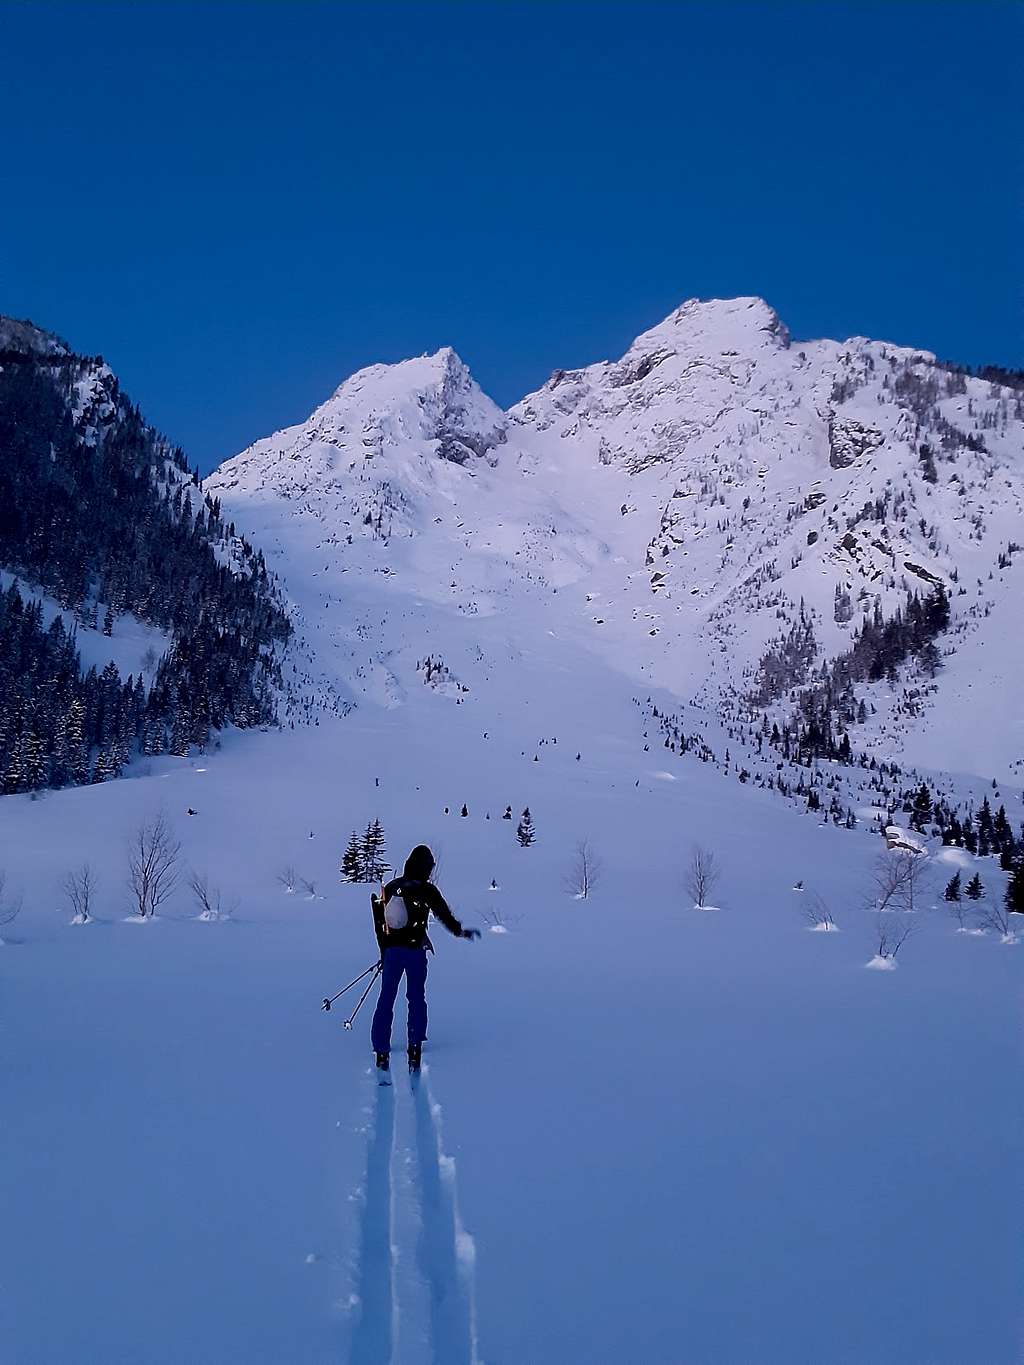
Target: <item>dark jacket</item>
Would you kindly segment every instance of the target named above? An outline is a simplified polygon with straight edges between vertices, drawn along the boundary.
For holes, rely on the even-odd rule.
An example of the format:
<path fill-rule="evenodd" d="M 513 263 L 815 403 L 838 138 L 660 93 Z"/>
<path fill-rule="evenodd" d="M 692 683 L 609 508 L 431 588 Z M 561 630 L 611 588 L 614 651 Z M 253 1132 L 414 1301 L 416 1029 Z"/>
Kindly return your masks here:
<path fill-rule="evenodd" d="M 433 951 L 427 932 L 428 917 L 432 914 L 456 937 L 464 937 L 463 926 L 452 913 L 440 892 L 428 879 L 433 869 L 433 858 L 425 847 L 421 846 L 413 850 L 406 862 L 403 875 L 390 881 L 384 888 L 383 909 L 395 895 L 400 895 L 405 903 L 409 922 L 400 930 L 386 928 L 381 924 L 378 936 L 382 949 L 391 946 L 410 948 L 427 948 Z"/>

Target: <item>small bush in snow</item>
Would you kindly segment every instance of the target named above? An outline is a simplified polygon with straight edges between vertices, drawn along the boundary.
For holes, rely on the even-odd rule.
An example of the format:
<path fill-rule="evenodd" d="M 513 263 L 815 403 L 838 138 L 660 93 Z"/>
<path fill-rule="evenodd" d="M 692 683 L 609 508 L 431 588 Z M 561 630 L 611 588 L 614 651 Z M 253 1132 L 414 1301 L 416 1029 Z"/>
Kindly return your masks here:
<path fill-rule="evenodd" d="M 84 924 L 90 922 L 92 915 L 92 905 L 95 895 L 96 878 L 90 863 L 84 863 L 78 868 L 68 872 L 62 882 L 63 893 L 72 911 L 72 924 Z"/>
<path fill-rule="evenodd" d="M 1014 931 L 1014 926 L 1011 920 L 1011 912 L 1004 901 L 992 900 L 979 909 L 979 917 L 982 925 L 1000 934 L 1003 943 L 1012 944 L 1017 942 L 1017 936 Z"/>
<path fill-rule="evenodd" d="M 838 928 L 830 908 L 823 898 L 818 893 L 810 893 L 801 903 L 801 912 L 807 921 L 810 929 L 819 932 L 836 932 Z"/>
<path fill-rule="evenodd" d="M 480 912 L 480 917 L 488 927 L 491 933 L 500 934 L 507 933 L 510 927 L 520 922 L 521 915 L 513 913 L 505 913 L 498 909 L 488 909 Z"/>
<path fill-rule="evenodd" d="M 236 907 L 225 905 L 220 887 L 211 886 L 207 876 L 193 871 L 190 875 L 189 886 L 199 911 L 197 918 L 205 922 L 222 921 L 230 918 Z"/>
<path fill-rule="evenodd" d="M 880 914 L 895 911 L 911 912 L 915 910 L 920 891 L 923 869 L 919 855 L 903 849 L 894 849 L 885 853 L 877 860 L 873 873 L 873 884 L 870 907 Z"/>
<path fill-rule="evenodd" d="M 720 871 L 714 853 L 696 844 L 692 851 L 687 873 L 686 888 L 693 900 L 695 908 L 706 909 L 710 897 L 720 878 Z"/>
<path fill-rule="evenodd" d="M 129 845 L 129 869 L 128 882 L 137 915 L 140 919 L 153 918 L 160 906 L 175 890 L 178 880 L 178 865 L 181 846 L 171 830 L 164 813 L 160 812 L 149 821 L 139 826 Z"/>
<path fill-rule="evenodd" d="M 602 869 L 601 863 L 588 839 L 581 839 L 576 846 L 572 864 L 564 879 L 565 889 L 578 899 L 588 900 L 591 893 L 599 881 Z"/>
<path fill-rule="evenodd" d="M 0 929 L 6 927 L 16 919 L 22 908 L 22 898 L 7 892 L 6 885 L 6 875 L 0 870 Z M 4 940 L 0 935 L 0 945 Z"/>
<path fill-rule="evenodd" d="M 297 876 L 295 868 L 290 865 L 281 870 L 276 879 L 289 894 L 294 893 Z"/>
<path fill-rule="evenodd" d="M 879 969 L 890 970 L 895 968 L 897 955 L 908 938 L 916 931 L 917 921 L 902 914 L 895 914 L 888 911 L 882 911 L 877 915 L 876 930 L 876 956 L 866 965 Z"/>

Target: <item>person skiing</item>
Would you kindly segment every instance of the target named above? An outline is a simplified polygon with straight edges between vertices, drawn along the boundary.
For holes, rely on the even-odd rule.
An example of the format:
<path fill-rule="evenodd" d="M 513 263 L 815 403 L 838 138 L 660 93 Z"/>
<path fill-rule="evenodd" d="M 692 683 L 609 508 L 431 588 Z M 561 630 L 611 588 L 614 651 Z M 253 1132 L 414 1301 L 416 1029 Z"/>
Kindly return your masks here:
<path fill-rule="evenodd" d="M 456 937 L 472 940 L 481 937 L 478 929 L 464 928 L 451 911 L 437 887 L 430 881 L 435 865 L 433 854 L 427 846 L 420 845 L 413 849 L 406 861 L 402 876 L 384 886 L 382 899 L 375 900 L 374 916 L 382 963 L 380 995 L 374 1012 L 371 1029 L 371 1042 L 378 1072 L 389 1071 L 394 1006 L 401 980 L 405 974 L 408 1006 L 408 1057 L 410 1070 L 419 1070 L 422 1044 L 426 1037 L 427 1019 L 426 995 L 427 952 L 434 950 L 426 930 L 431 912 Z"/>

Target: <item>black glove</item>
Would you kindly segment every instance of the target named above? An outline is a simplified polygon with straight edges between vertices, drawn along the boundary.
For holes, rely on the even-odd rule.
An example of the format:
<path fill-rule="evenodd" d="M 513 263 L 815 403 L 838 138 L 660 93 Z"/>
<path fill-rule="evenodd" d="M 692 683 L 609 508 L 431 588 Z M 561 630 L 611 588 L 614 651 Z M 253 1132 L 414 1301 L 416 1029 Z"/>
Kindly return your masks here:
<path fill-rule="evenodd" d="M 471 940 L 475 940 L 480 938 L 481 934 L 480 930 L 475 928 L 464 928 L 461 935 L 464 939 Z"/>

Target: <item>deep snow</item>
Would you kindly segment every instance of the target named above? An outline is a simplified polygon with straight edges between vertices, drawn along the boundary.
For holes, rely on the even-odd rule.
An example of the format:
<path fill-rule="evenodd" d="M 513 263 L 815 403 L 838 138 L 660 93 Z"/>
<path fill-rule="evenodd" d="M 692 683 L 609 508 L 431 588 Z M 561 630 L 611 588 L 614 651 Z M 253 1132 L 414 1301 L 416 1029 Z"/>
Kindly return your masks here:
<path fill-rule="evenodd" d="M 644 760 L 631 703 L 585 701 L 535 765 L 509 727 L 500 746 L 469 708 L 427 691 L 417 705 L 289 733 L 228 737 L 221 752 L 191 762 L 161 759 L 146 778 L 1 804 L 5 865 L 29 903 L 2 953 L 6 1352 L 17 1363 L 468 1361 L 475 1331 L 484 1362 L 1013 1362 L 1019 1301 L 1019 1044 L 1014 1027 L 1021 950 L 957 934 L 945 910 L 926 910 L 894 973 L 867 973 L 874 917 L 857 907 L 879 840 L 828 828 L 697 766 L 669 784 Z M 403 1081 L 384 1098 L 369 1075 L 368 1006 L 349 1035 L 319 1001 L 374 959 L 367 887 L 338 887 L 335 870 L 348 830 L 379 812 L 396 855 L 424 837 L 440 852 L 439 881 L 458 913 L 483 927 L 483 911 L 509 912 L 509 932 L 464 944 L 437 930 L 425 1082 L 444 1113 L 440 1149 L 454 1158 L 452 1185 L 431 1156 L 439 1136 Z M 136 819 L 161 804 L 171 815 L 189 859 L 240 901 L 233 922 L 197 923 L 184 893 L 156 923 L 124 924 L 123 841 Z M 96 924 L 77 928 L 57 909 L 60 871 L 87 855 L 102 869 Z M 715 915 L 690 909 L 681 868 L 694 839 L 716 848 L 725 868 Z M 562 889 L 574 840 L 585 834 L 599 846 L 606 872 L 589 902 Z M 842 933 L 806 934 L 793 884 L 801 878 L 830 902 Z M 501 815 L 531 805 L 539 842 L 524 851 Z M 289 896 L 274 879 L 288 861 L 325 897 Z M 476 1257 L 460 1259 L 452 1196 Z"/>

